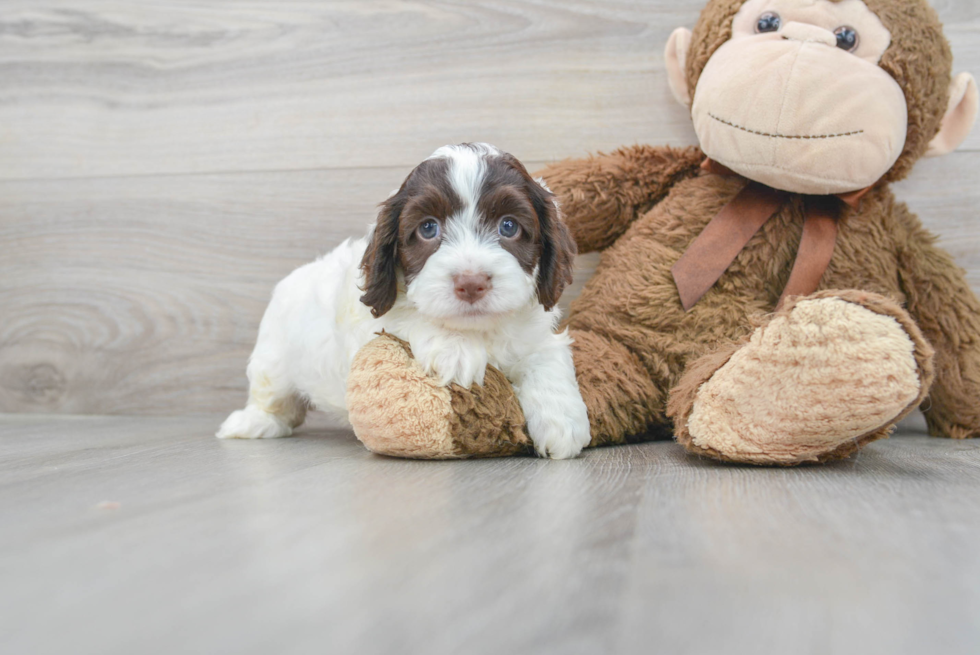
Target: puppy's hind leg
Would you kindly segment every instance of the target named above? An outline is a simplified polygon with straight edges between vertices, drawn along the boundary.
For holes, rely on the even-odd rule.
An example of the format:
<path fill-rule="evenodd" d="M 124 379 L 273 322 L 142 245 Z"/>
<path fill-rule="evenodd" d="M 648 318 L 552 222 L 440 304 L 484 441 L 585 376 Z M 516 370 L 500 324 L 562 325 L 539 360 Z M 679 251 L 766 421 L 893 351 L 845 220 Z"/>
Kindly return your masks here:
<path fill-rule="evenodd" d="M 259 438 L 275 438 L 291 436 L 293 428 L 303 424 L 308 406 L 306 399 L 297 394 L 283 377 L 275 375 L 254 358 L 247 369 L 250 382 L 249 400 L 245 408 L 234 412 L 224 421 L 216 435 L 219 439 L 238 438 L 254 439 Z"/>

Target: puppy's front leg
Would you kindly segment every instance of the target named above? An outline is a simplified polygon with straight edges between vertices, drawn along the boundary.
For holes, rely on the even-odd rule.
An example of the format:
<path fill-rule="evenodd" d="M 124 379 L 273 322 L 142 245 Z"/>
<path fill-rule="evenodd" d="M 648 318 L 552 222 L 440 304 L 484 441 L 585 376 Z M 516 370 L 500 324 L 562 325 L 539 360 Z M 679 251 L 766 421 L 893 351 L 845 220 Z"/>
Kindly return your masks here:
<path fill-rule="evenodd" d="M 427 373 L 437 378 L 443 386 L 455 383 L 468 388 L 474 383 L 482 385 L 487 365 L 487 355 L 484 343 L 475 337 L 464 334 L 448 334 L 443 331 L 428 331 L 420 330 L 409 339 L 411 347 L 416 359 Z"/>
<path fill-rule="evenodd" d="M 516 393 L 526 417 L 529 435 L 539 456 L 556 459 L 575 458 L 591 440 L 589 419 L 577 383 L 568 334 L 563 332 L 546 341 L 541 348 L 523 360 L 512 372 Z"/>

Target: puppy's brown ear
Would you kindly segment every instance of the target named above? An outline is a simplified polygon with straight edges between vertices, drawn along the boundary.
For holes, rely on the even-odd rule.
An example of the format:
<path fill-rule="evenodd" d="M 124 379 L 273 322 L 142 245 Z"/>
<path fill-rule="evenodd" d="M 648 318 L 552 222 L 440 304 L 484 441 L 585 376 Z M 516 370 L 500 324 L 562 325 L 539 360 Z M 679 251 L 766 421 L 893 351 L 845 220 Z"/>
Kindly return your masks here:
<path fill-rule="evenodd" d="M 360 265 L 365 277 L 363 292 L 360 301 L 371 308 L 372 314 L 376 319 L 388 312 L 395 303 L 397 296 L 397 262 L 400 213 L 405 203 L 403 189 L 382 204 L 374 232 L 370 240 Z"/>
<path fill-rule="evenodd" d="M 565 287 L 573 281 L 574 260 L 577 250 L 575 242 L 561 217 L 559 208 L 552 193 L 537 182 L 529 178 L 531 183 L 530 194 L 531 200 L 538 217 L 540 228 L 541 251 L 538 266 L 537 297 L 547 311 L 556 305 Z"/>

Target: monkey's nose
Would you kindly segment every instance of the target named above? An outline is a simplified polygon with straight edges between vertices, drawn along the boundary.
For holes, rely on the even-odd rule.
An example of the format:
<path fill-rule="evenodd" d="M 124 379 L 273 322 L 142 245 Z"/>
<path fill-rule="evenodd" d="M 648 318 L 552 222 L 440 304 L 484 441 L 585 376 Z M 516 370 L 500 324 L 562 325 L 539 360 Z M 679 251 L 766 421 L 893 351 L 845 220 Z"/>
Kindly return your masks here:
<path fill-rule="evenodd" d="M 814 42 L 836 47 L 837 43 L 837 37 L 830 31 L 812 24 L 791 21 L 785 24 L 780 32 L 784 39 L 805 42 Z"/>
<path fill-rule="evenodd" d="M 456 298 L 472 304 L 483 298 L 492 287 L 490 276 L 484 273 L 472 274 L 474 273 L 465 273 L 454 276 L 454 286 Z"/>

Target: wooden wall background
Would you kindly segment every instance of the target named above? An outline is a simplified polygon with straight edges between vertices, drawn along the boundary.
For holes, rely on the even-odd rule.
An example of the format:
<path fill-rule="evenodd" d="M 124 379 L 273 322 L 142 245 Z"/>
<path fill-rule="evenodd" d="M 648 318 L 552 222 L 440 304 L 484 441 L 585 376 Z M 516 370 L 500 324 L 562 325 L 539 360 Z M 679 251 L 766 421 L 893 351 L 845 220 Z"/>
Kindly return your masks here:
<path fill-rule="evenodd" d="M 274 282 L 351 234 L 361 234 L 375 207 L 416 163 L 441 144 L 484 139 L 510 151 L 533 167 L 548 161 L 638 142 L 684 144 L 695 142 L 686 114 L 670 97 L 663 68 L 662 49 L 673 27 L 694 24 L 699 0 L 349 1 L 275 0 L 206 1 L 2 0 L 0 4 L 0 411 L 117 414 L 176 414 L 231 410 L 245 399 L 244 365 Z M 898 192 L 937 231 L 980 290 L 980 129 L 957 154 L 923 163 Z M 960 69 L 980 74 L 980 0 L 936 0 Z M 594 260 L 583 258 L 579 279 L 586 278 Z"/>

